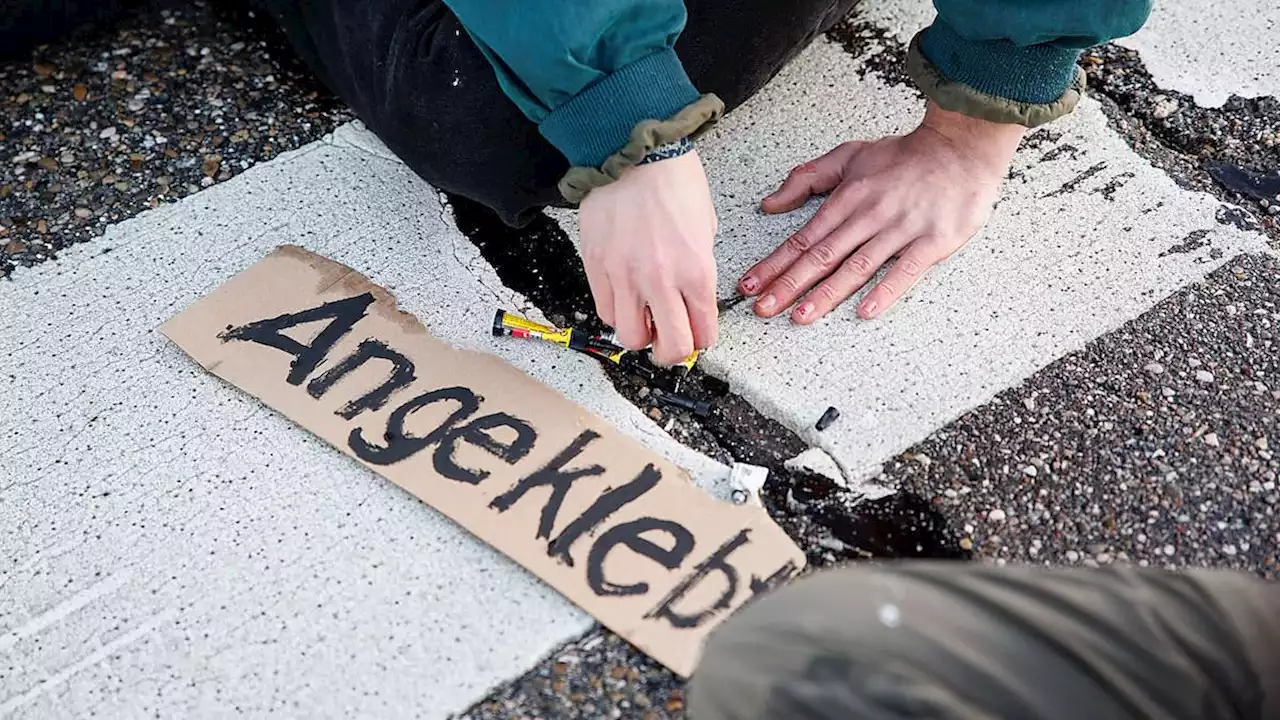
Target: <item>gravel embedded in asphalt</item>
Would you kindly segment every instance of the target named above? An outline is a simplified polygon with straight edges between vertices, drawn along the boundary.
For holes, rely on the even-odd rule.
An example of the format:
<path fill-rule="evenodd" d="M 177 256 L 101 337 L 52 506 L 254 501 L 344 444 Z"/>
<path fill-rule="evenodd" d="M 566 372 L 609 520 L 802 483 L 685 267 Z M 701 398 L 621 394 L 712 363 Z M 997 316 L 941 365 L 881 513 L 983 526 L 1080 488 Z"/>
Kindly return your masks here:
<path fill-rule="evenodd" d="M 1063 358 L 946 427 L 886 465 L 885 480 L 930 498 L 980 557 L 1000 561 L 1100 565 L 1121 562 L 1164 567 L 1200 566 L 1248 570 L 1274 578 L 1280 570 L 1280 313 L 1280 260 L 1245 254 L 1135 320 Z"/>
<path fill-rule="evenodd" d="M 63 248 L 101 234 L 107 226 L 231 177 L 256 163 L 314 141 L 352 116 L 295 59 L 280 34 L 262 19 L 193 2 L 173 9 L 154 9 L 126 15 L 119 22 L 34 51 L 29 59 L 0 64 L 0 279 L 19 265 L 30 265 L 50 258 Z"/>

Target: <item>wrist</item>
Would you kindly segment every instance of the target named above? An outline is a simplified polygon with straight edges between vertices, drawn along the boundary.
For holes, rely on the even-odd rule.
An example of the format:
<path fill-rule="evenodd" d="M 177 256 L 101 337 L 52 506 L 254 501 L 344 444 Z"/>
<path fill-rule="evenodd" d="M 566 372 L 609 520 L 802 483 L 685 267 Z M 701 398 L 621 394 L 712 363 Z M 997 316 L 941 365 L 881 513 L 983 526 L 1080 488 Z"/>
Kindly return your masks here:
<path fill-rule="evenodd" d="M 995 167 L 1002 171 L 1007 167 L 1027 131 L 1026 127 L 1020 124 L 995 122 L 947 110 L 930 101 L 920 127 L 943 137 L 964 154 L 981 163 Z"/>

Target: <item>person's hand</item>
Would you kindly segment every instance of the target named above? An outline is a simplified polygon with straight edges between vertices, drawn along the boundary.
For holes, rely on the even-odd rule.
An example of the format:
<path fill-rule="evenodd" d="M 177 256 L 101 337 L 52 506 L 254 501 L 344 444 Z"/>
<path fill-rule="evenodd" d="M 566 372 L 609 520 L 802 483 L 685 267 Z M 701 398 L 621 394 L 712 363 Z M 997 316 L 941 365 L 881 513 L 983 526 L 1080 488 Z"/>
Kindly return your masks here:
<path fill-rule="evenodd" d="M 705 174 L 696 151 L 681 156 L 633 167 L 616 182 L 592 191 L 580 205 L 581 253 L 600 319 L 616 329 L 618 341 L 633 351 L 652 345 L 653 360 L 663 365 L 674 365 L 696 350 L 713 346 L 717 336 L 716 271 L 712 248 L 717 222 Z"/>
<path fill-rule="evenodd" d="M 931 104 L 920 127 L 908 135 L 869 142 L 849 142 L 793 170 L 780 188 L 761 203 L 765 213 L 785 213 L 801 207 L 812 195 L 830 193 L 812 219 L 761 262 L 750 269 L 739 282 L 739 290 L 746 296 L 757 296 L 756 313 L 767 318 L 778 315 L 807 293 L 791 315 L 795 322 L 807 324 L 818 320 L 865 285 L 885 263 L 898 256 L 881 281 L 862 300 L 857 311 L 864 320 L 876 317 L 903 296 L 927 269 L 950 256 L 980 229 L 990 215 L 1002 181 L 1025 129 L 1021 126 L 992 123 L 943 110 Z"/>

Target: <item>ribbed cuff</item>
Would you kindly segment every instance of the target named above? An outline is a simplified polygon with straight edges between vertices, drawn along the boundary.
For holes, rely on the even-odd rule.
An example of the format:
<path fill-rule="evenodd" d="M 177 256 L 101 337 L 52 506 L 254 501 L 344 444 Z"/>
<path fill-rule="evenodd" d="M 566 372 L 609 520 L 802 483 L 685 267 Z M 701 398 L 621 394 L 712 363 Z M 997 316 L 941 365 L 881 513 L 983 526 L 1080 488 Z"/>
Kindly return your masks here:
<path fill-rule="evenodd" d="M 962 37 L 949 25 L 939 18 L 920 38 L 922 52 L 948 80 L 966 85 L 981 93 L 1017 102 L 1038 104 L 1054 102 L 1063 95 L 1075 80 L 1079 50 L 1059 47 L 1049 44 L 1019 46 L 1004 40 L 973 42 Z"/>
<path fill-rule="evenodd" d="M 1076 107 L 1086 89 L 1086 76 L 1082 69 L 1072 64 L 1073 79 L 1065 90 L 1047 102 L 1022 101 L 981 91 L 944 73 L 922 50 L 922 42 L 929 30 L 916 34 L 910 45 L 907 58 L 907 72 L 922 93 L 942 109 L 997 123 L 1017 124 L 1033 128 L 1068 114 Z"/>
<path fill-rule="evenodd" d="M 606 159 L 626 144 L 634 127 L 644 120 L 665 120 L 700 98 L 673 49 L 668 49 L 647 56 L 622 68 L 587 88 L 546 117 L 539 126 L 541 134 L 560 150 L 573 166 L 600 167 Z"/>

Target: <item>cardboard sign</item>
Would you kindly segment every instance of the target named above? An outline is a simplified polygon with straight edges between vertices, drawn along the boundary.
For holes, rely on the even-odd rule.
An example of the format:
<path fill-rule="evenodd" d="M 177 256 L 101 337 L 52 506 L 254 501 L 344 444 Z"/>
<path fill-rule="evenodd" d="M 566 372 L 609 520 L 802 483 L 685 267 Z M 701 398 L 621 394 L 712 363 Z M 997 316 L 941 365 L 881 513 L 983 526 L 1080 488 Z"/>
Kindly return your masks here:
<path fill-rule="evenodd" d="M 294 246 L 283 246 L 165 324 L 161 331 L 206 369 L 256 397 L 430 505 L 527 568 L 619 634 L 680 675 L 691 674 L 708 631 L 753 595 L 787 581 L 803 567 L 804 555 L 760 508 L 719 502 L 691 484 L 685 473 L 574 403 L 492 355 L 458 349 L 429 335 L 417 319 L 398 310 L 393 296 L 351 269 Z M 488 317 L 476 319 L 476 333 L 488 332 Z"/>

